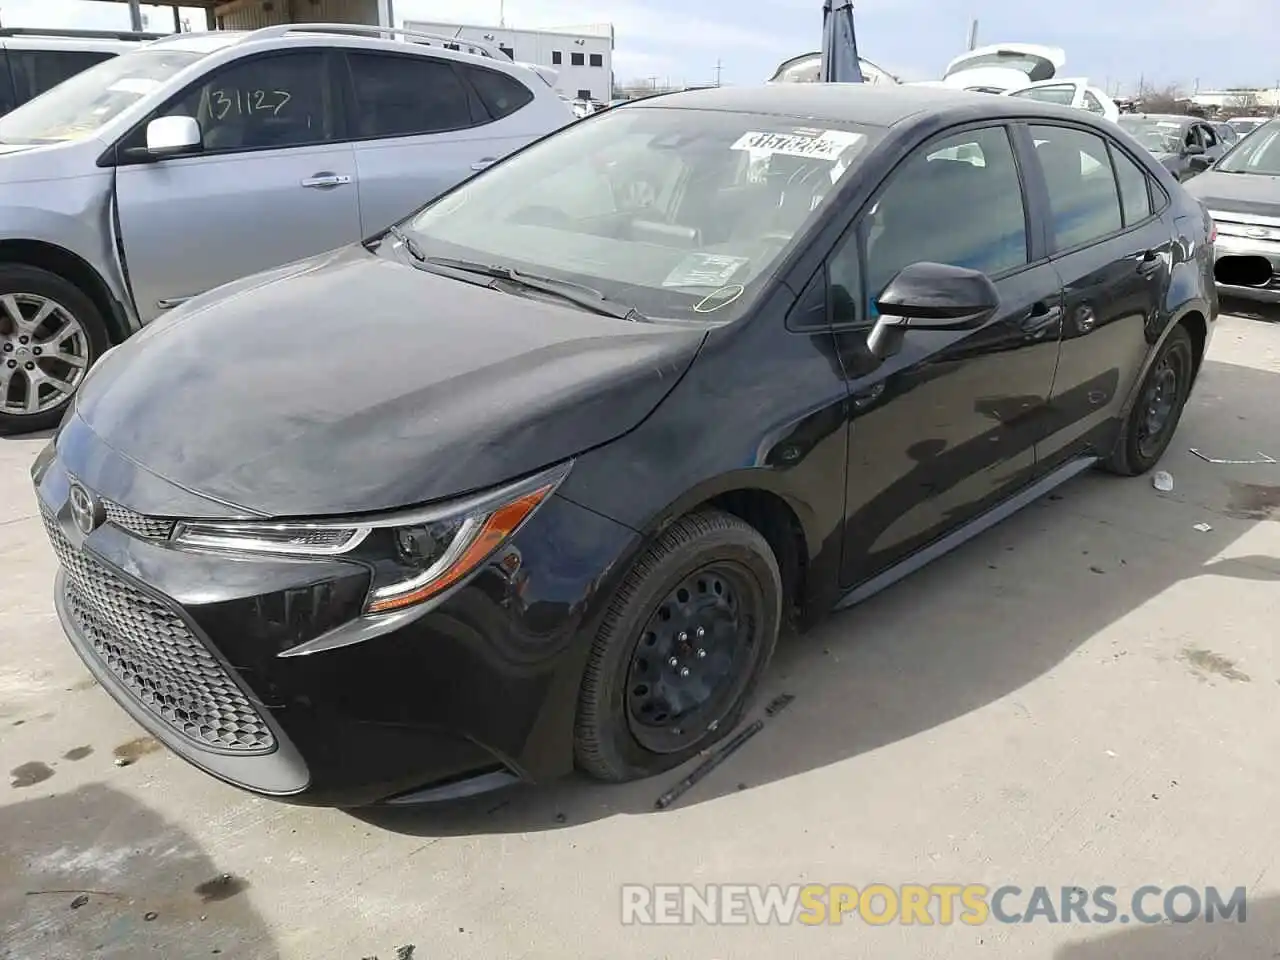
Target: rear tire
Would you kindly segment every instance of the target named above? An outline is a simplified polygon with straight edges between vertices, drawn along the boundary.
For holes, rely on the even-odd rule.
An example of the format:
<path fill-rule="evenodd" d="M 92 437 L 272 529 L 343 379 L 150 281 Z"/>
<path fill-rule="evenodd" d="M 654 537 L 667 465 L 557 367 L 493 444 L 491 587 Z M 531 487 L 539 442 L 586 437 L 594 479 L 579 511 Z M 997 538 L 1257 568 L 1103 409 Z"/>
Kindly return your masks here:
<path fill-rule="evenodd" d="M 49 271 L 23 264 L 0 263 L 0 437 L 56 427 L 88 371 L 109 346 L 106 324 L 96 306 L 77 286 Z"/>
<path fill-rule="evenodd" d="M 580 690 L 575 733 L 575 758 L 580 769 L 598 779 L 617 783 L 642 778 L 676 767 L 730 732 L 740 719 L 775 650 L 781 621 L 782 583 L 776 559 L 763 535 L 741 519 L 721 511 L 706 510 L 679 518 L 648 546 L 617 590 L 594 641 Z"/>
<path fill-rule="evenodd" d="M 1166 338 L 1144 380 L 1137 400 L 1126 418 L 1115 447 L 1102 466 L 1111 473 L 1127 476 L 1136 476 L 1147 472 L 1160 460 L 1172 439 L 1189 395 L 1194 372 L 1194 351 L 1190 333 L 1180 324 Z"/>

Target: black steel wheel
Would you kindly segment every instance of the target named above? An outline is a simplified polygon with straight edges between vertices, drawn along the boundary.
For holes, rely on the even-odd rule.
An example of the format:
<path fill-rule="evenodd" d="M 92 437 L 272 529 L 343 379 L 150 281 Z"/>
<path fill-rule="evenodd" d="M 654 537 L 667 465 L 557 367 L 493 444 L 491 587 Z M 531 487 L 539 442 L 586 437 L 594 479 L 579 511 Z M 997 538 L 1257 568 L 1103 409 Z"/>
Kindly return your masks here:
<path fill-rule="evenodd" d="M 579 767 L 599 779 L 618 782 L 640 778 L 673 768 L 733 730 L 773 653 L 780 625 L 782 584 L 775 557 L 761 534 L 739 518 L 717 511 L 704 511 L 681 518 L 669 527 L 644 551 L 615 594 L 594 642 L 580 692 L 574 747 Z"/>
<path fill-rule="evenodd" d="M 1136 401 L 1127 418 L 1115 448 L 1103 466 L 1115 473 L 1132 476 L 1147 472 L 1158 462 L 1170 443 L 1189 395 L 1195 372 L 1194 351 L 1190 335 L 1184 326 L 1179 325 L 1169 335 L 1159 351 L 1144 380 Z"/>

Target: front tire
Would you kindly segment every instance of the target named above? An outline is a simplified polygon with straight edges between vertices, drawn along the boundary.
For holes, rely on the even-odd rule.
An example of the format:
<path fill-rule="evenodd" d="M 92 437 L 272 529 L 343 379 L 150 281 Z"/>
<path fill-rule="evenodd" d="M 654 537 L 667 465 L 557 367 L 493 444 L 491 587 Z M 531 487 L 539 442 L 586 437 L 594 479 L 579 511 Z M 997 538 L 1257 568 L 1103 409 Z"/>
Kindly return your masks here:
<path fill-rule="evenodd" d="M 58 424 L 90 367 L 109 347 L 105 322 L 92 302 L 78 287 L 53 273 L 24 264 L 0 263 L 0 436 L 48 429 Z"/>
<path fill-rule="evenodd" d="M 678 519 L 647 547 L 614 595 L 591 650 L 580 691 L 575 732 L 575 755 L 579 768 L 598 779 L 617 783 L 644 778 L 678 766 L 730 732 L 739 721 L 775 650 L 781 621 L 782 583 L 777 562 L 764 536 L 741 519 L 721 511 L 705 510 Z"/>
<path fill-rule="evenodd" d="M 1170 333 L 1161 347 L 1143 383 L 1138 399 L 1126 419 L 1115 448 L 1102 466 L 1109 471 L 1124 476 L 1136 476 L 1147 472 L 1160 460 L 1172 439 L 1189 395 L 1194 374 L 1194 352 L 1191 338 L 1186 328 L 1180 325 Z"/>

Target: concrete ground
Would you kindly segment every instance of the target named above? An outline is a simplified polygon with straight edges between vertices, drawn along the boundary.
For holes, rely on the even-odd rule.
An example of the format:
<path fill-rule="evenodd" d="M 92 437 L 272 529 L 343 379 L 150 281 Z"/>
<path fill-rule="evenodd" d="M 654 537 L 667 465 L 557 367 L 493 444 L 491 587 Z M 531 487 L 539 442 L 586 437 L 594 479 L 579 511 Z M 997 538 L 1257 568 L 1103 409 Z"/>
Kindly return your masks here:
<path fill-rule="evenodd" d="M 1191 446 L 1220 459 L 1280 458 L 1280 314 L 1224 317 L 1198 389 L 1164 465 L 1177 485 L 1159 494 L 1150 481 L 1089 474 L 882 595 L 782 648 L 760 699 L 791 692 L 795 703 L 670 810 L 654 813 L 653 800 L 678 777 L 613 789 L 577 781 L 487 798 L 460 807 L 361 817 L 258 800 L 211 780 L 150 742 L 92 681 L 61 635 L 49 598 L 55 563 L 36 516 L 25 472 L 42 439 L 0 441 L 0 767 L 12 774 L 0 787 L 0 959 L 43 960 L 96 957 L 327 960 L 412 957 L 557 958 L 967 957 L 1072 960 L 1247 960 L 1280 956 L 1280 779 L 1274 766 L 1280 753 L 1280 465 L 1213 465 L 1189 453 Z M 1064 924 L 914 926 L 728 927 L 622 927 L 621 883 L 966 883 L 1118 887 L 1122 899 L 1142 884 L 1249 887 L 1246 923 L 1141 926 Z"/>

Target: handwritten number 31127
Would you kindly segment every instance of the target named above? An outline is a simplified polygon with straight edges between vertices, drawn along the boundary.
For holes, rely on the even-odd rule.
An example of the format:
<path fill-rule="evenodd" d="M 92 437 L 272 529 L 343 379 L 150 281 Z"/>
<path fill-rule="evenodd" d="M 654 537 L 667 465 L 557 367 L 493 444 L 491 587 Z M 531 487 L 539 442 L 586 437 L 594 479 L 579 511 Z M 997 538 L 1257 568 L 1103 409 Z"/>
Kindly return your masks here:
<path fill-rule="evenodd" d="M 210 109 L 213 119 L 220 121 L 233 112 L 244 114 L 269 113 L 277 116 L 292 98 L 289 92 L 281 90 L 229 90 L 219 89 L 209 92 Z"/>

